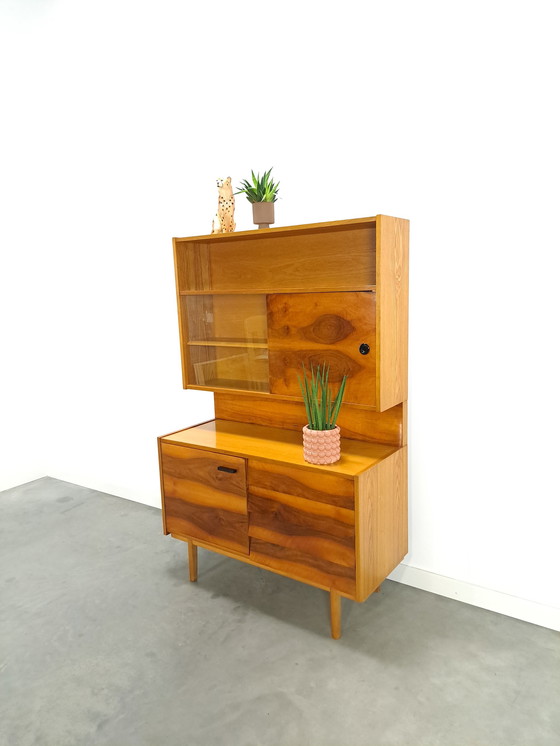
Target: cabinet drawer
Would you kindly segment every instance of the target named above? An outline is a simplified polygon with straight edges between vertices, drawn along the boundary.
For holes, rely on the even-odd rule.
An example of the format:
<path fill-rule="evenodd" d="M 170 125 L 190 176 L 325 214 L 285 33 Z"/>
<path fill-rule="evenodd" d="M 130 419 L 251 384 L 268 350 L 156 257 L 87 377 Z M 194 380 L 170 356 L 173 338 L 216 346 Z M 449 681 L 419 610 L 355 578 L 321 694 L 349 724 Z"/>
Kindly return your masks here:
<path fill-rule="evenodd" d="M 188 538 L 197 538 L 228 549 L 248 554 L 248 527 L 245 459 L 177 445 L 162 443 L 161 450 L 163 492 L 165 505 L 166 531 Z"/>
<path fill-rule="evenodd" d="M 304 469 L 253 460 L 249 460 L 248 469 L 248 482 L 250 486 L 271 492 L 291 495 L 304 498 L 336 507 L 354 510 L 354 481 L 349 479 L 317 470 Z"/>
<path fill-rule="evenodd" d="M 356 592 L 355 572 L 353 568 L 349 568 L 322 560 L 300 551 L 257 539 L 251 538 L 251 546 L 250 557 L 258 563 L 295 579 L 310 583 L 326 589 L 334 589 L 354 597 Z"/>
<path fill-rule="evenodd" d="M 353 482 L 328 475 L 328 486 L 321 482 L 322 475 L 315 472 L 249 461 L 249 535 L 251 539 L 251 557 L 267 565 L 328 587 L 334 587 L 349 593 L 353 593 L 355 574 L 355 513 L 349 507 L 340 507 L 338 503 L 353 504 L 348 492 L 353 489 Z M 333 495 L 324 491 L 328 487 L 333 488 Z M 319 484 L 312 488 L 313 476 Z"/>

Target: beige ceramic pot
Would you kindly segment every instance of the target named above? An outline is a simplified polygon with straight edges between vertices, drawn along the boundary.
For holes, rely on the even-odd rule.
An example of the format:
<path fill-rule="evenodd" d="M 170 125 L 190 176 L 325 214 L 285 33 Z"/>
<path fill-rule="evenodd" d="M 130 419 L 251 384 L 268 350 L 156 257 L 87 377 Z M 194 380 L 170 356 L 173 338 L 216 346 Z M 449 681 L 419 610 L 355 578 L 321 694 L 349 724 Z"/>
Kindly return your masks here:
<path fill-rule="evenodd" d="M 309 463 L 321 465 L 331 464 L 337 462 L 340 458 L 340 429 L 337 425 L 333 430 L 310 430 L 307 425 L 303 427 L 303 437 L 304 459 Z"/>
<path fill-rule="evenodd" d="M 252 203 L 253 217 L 253 222 L 258 225 L 259 229 L 269 228 L 271 223 L 274 223 L 274 202 L 256 202 Z"/>

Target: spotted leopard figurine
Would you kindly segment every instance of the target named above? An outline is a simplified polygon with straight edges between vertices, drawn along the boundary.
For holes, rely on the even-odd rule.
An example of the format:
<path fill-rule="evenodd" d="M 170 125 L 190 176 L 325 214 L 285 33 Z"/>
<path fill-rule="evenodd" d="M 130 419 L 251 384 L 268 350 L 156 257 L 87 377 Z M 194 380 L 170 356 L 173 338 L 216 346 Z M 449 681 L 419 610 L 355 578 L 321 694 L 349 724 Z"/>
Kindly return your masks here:
<path fill-rule="evenodd" d="M 227 233 L 235 231 L 234 213 L 235 207 L 235 202 L 230 176 L 225 179 L 217 179 L 217 183 L 219 195 L 217 213 L 213 219 L 212 228 L 212 234 L 219 233 Z"/>

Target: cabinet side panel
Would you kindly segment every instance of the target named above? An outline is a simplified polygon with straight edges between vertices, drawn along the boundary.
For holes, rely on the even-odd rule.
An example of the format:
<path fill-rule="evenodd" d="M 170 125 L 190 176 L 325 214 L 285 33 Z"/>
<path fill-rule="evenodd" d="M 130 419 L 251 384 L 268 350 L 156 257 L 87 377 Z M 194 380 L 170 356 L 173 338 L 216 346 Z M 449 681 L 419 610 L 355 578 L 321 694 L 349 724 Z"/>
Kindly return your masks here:
<path fill-rule="evenodd" d="M 405 446 L 408 445 L 408 401 L 404 401 L 401 406 L 402 406 L 402 431 L 401 429 L 402 436 L 402 440 L 401 445 Z"/>
<path fill-rule="evenodd" d="M 307 419 L 303 402 L 292 399 L 277 398 L 267 394 L 231 394 L 224 392 L 214 392 L 215 416 L 219 419 L 276 427 L 297 431 L 301 430 Z M 399 404 L 384 412 L 377 412 L 370 408 L 343 404 L 337 422 L 341 429 L 342 437 L 363 441 L 376 442 L 398 446 L 404 445 L 405 430 L 403 422 L 405 405 Z"/>
<path fill-rule="evenodd" d="M 376 381 L 378 408 L 382 411 L 408 399 L 408 265 L 409 221 L 385 216 L 378 216 L 376 223 L 377 235 L 377 245 L 376 258 L 377 290 Z"/>
<path fill-rule="evenodd" d="M 408 551 L 407 471 L 407 447 L 404 447 L 374 467 L 359 475 L 357 483 L 356 512 L 357 595 L 359 601 L 365 600 L 383 581 L 402 560 Z"/>
<path fill-rule="evenodd" d="M 159 437 L 157 441 L 158 445 L 158 457 L 159 461 L 160 483 L 162 514 L 163 533 L 166 535 L 170 532 L 167 530 L 165 509 L 164 488 L 163 478 L 162 457 L 162 447 L 161 440 Z"/>
<path fill-rule="evenodd" d="M 176 286 L 177 293 L 188 288 L 188 278 L 187 255 L 185 251 L 182 247 L 182 242 L 174 237 L 173 242 L 174 263 Z"/>
<path fill-rule="evenodd" d="M 186 307 L 181 299 L 180 290 L 187 282 L 187 268 L 186 264 L 185 253 L 181 251 L 176 239 L 173 239 L 174 264 L 176 287 L 176 292 L 178 319 L 182 374 L 182 378 L 183 388 L 186 388 L 188 383 L 188 377 L 187 373 L 189 365 L 188 357 L 187 334 L 188 326 L 186 312 Z"/>
<path fill-rule="evenodd" d="M 174 239 L 177 288 L 178 292 L 193 290 L 205 291 L 212 288 L 212 279 L 210 263 L 210 249 L 206 243 L 179 239 Z"/>

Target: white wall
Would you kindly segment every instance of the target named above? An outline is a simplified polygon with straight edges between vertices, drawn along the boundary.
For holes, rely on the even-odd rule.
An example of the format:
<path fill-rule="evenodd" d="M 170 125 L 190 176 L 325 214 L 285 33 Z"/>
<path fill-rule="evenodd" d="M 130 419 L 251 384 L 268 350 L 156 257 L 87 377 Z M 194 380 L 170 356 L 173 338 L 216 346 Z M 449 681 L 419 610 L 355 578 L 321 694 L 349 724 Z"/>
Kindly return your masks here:
<path fill-rule="evenodd" d="M 49 175 L 35 166 L 41 151 L 41 115 L 31 97 L 28 84 L 38 63 L 27 47 L 27 32 L 33 28 L 35 14 L 32 10 L 11 20 L 3 13 L 17 8 L 16 3 L 5 5 L 0 1 L 0 151 L 0 490 L 44 476 L 48 469 L 47 444 L 45 440 L 44 419 L 45 403 L 53 393 L 48 380 L 55 362 L 49 355 L 50 324 L 48 319 L 51 290 L 48 270 L 54 224 L 50 221 L 53 185 L 46 184 Z"/>
<path fill-rule="evenodd" d="M 159 502 L 155 436 L 212 417 L 212 395 L 182 391 L 170 236 L 208 233 L 216 201 L 214 178 L 231 174 L 235 184 L 253 169 L 273 168 L 282 183 L 277 225 L 384 214 L 411 219 L 410 372 L 410 572 L 428 573 L 546 607 L 560 607 L 557 551 L 559 516 L 556 445 L 560 409 L 556 347 L 558 252 L 558 118 L 556 103 L 558 57 L 551 3 L 450 2 L 243 3 L 107 0 L 94 3 L 38 2 L 4 4 L 2 62 L 12 75 L 2 82 L 8 155 L 4 199 L 11 215 L 2 248 L 12 265 L 6 296 L 10 330 L 1 352 L 8 365 L 9 416 L 4 419 L 9 454 L 22 468 L 8 473 L 4 486 L 45 473 L 153 505 Z M 237 199 L 237 228 L 251 228 L 249 204 Z M 42 431 L 40 444 L 26 437 L 30 421 Z M 41 361 L 36 360 L 37 328 L 42 330 Z"/>

